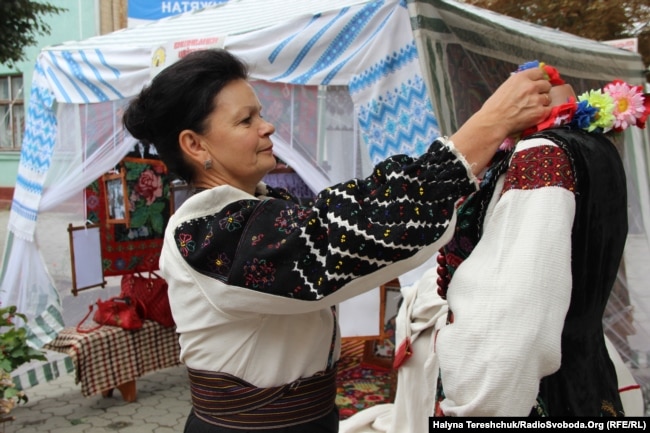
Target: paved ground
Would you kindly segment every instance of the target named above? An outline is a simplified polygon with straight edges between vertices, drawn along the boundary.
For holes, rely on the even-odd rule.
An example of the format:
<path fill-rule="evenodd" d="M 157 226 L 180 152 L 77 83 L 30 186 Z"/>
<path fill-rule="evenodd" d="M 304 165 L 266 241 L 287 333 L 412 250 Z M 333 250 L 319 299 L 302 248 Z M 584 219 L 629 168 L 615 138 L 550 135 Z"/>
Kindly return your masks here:
<path fill-rule="evenodd" d="M 11 413 L 16 419 L 0 425 L 0 433 L 161 433 L 182 432 L 186 417 L 190 409 L 189 385 L 184 367 L 180 366 L 148 374 L 137 380 L 138 400 L 132 403 L 125 402 L 117 389 L 112 397 L 106 398 L 99 395 L 86 398 L 82 396 L 79 385 L 74 384 L 74 373 L 66 374 L 49 382 L 39 384 L 25 390 L 30 402 L 18 406 Z M 62 298 L 65 326 L 75 326 L 88 311 L 88 307 L 99 297 L 105 298 L 119 293 L 119 279 L 109 277 L 107 288 L 96 288 L 81 292 L 75 298 L 70 291 L 71 285 L 70 256 L 67 226 L 71 223 L 76 226 L 84 223 L 76 214 L 67 212 L 41 214 L 37 228 L 37 238 L 49 270 L 56 282 Z M 0 256 L 4 250 L 9 212 L 0 208 Z"/>
<path fill-rule="evenodd" d="M 66 375 L 44 384 L 40 384 L 26 391 L 30 401 L 11 411 L 16 420 L 6 424 L 4 432 L 12 433 L 160 433 L 182 432 L 186 417 L 190 409 L 189 388 L 184 367 L 175 367 L 146 375 L 137 380 L 138 400 L 131 403 L 125 402 L 117 390 L 111 398 L 105 398 L 99 395 L 86 398 L 81 395 L 79 385 L 74 385 L 74 374 Z"/>

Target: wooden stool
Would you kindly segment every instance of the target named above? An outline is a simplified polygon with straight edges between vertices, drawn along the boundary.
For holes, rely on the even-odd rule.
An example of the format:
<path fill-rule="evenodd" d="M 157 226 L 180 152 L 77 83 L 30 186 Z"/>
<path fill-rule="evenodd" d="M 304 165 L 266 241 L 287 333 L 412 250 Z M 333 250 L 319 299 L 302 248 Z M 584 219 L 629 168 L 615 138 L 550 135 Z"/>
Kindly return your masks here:
<path fill-rule="evenodd" d="M 132 380 L 121 384 L 116 387 L 120 392 L 123 399 L 127 402 L 136 402 L 137 398 L 136 380 Z M 110 389 L 103 391 L 101 393 L 104 398 L 109 398 L 113 396 L 114 387 Z"/>

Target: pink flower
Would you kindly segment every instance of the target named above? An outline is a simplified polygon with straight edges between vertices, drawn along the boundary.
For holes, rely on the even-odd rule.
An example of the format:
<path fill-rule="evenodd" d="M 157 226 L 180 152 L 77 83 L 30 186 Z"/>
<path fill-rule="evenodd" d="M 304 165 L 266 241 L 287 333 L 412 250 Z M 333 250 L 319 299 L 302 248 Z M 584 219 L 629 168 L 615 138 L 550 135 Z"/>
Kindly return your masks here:
<path fill-rule="evenodd" d="M 99 196 L 98 198 L 97 194 L 92 193 L 87 196 L 86 200 L 87 206 L 89 209 L 93 209 L 93 210 L 98 208 L 100 203 Z"/>
<path fill-rule="evenodd" d="M 508 151 L 514 147 L 521 137 L 519 135 L 515 137 L 507 137 L 504 141 L 499 147 L 499 151 L 500 150 Z"/>
<path fill-rule="evenodd" d="M 615 118 L 615 122 L 613 126 L 613 131 L 620 132 L 630 126 L 636 126 L 644 128 L 649 109 L 644 97 L 641 86 L 632 86 L 620 80 L 615 80 L 607 85 L 602 89 L 609 94 L 614 101 L 614 107 L 613 114 Z"/>

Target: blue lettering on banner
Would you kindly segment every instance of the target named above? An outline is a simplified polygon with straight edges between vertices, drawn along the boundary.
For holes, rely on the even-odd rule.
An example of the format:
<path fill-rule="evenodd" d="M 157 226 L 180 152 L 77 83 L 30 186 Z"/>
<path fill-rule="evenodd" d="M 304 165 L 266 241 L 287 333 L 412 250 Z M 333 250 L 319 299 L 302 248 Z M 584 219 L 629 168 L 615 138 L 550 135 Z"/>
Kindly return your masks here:
<path fill-rule="evenodd" d="M 206 7 L 225 3 L 229 0 L 128 0 L 128 18 L 143 20 L 156 20 L 171 16 L 202 9 Z"/>

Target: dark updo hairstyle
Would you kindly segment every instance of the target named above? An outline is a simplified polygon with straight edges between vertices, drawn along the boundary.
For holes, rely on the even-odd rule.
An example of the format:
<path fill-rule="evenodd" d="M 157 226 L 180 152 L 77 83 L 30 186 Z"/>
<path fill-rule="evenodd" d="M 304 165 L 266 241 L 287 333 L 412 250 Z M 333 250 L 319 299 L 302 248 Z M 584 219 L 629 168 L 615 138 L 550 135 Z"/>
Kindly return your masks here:
<path fill-rule="evenodd" d="M 138 96 L 130 102 L 123 116 L 123 124 L 133 137 L 145 144 L 152 144 L 171 173 L 191 184 L 194 179 L 194 169 L 185 159 L 179 145 L 178 138 L 181 131 L 187 129 L 204 134 L 207 126 L 206 119 L 215 108 L 214 98 L 226 85 L 235 80 L 248 78 L 248 70 L 246 64 L 226 50 L 220 49 L 210 49 L 192 52 L 160 72 L 149 85 L 145 86 Z"/>

